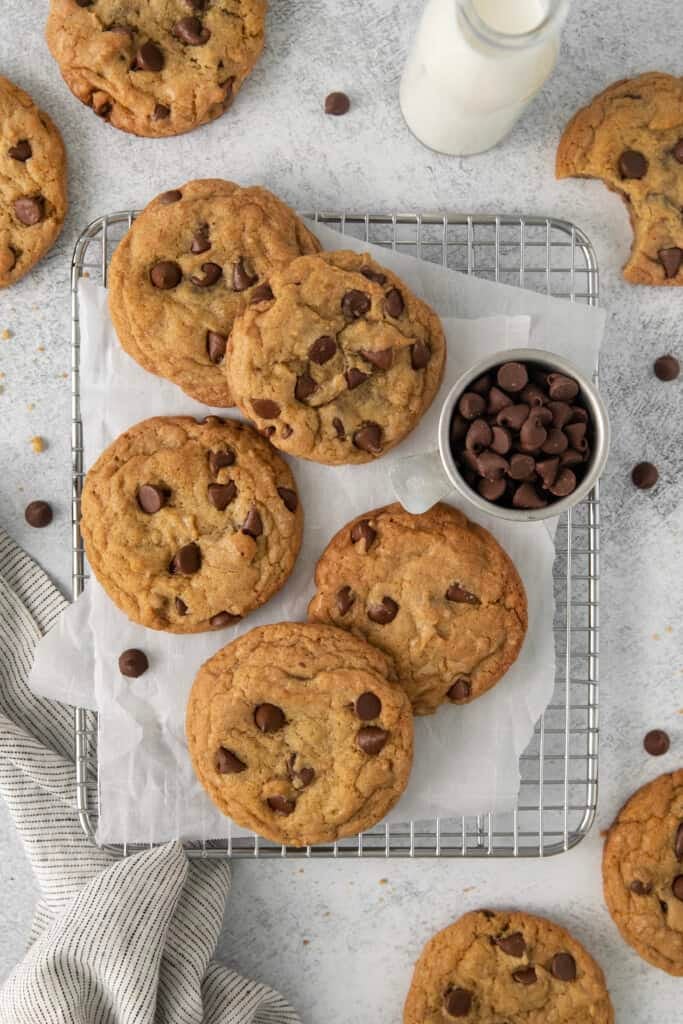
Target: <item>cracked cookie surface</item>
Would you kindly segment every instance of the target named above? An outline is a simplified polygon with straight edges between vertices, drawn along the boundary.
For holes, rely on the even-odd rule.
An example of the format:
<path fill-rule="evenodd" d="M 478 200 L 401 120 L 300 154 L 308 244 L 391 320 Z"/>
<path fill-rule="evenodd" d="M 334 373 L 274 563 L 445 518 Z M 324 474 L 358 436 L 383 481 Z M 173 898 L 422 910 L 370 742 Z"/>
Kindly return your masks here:
<path fill-rule="evenodd" d="M 489 532 L 473 523 L 454 507 L 441 503 L 422 515 L 410 515 L 398 503 L 361 515 L 342 528 L 330 542 L 317 564 L 315 576 L 317 591 L 307 610 L 311 621 L 329 622 L 364 638 L 392 657 L 416 714 L 431 714 L 444 702 L 464 704 L 482 695 L 502 677 L 520 653 L 527 626 L 527 603 L 523 584 L 509 557 Z"/>
<path fill-rule="evenodd" d="M 623 196 L 628 208 L 634 234 L 630 257 L 624 268 L 625 279 L 635 284 L 683 286 L 683 222 L 681 216 L 683 205 L 683 78 L 653 72 L 615 83 L 597 96 L 574 116 L 565 129 L 558 148 L 556 163 L 556 177 L 599 177 L 612 190 Z"/>
<path fill-rule="evenodd" d="M 323 464 L 368 463 L 396 445 L 414 428 L 436 394 L 442 379 L 446 353 L 444 333 L 438 316 L 397 277 L 363 253 L 340 251 L 299 258 L 270 280 L 273 299 L 250 306 L 235 323 L 225 363 L 230 388 L 240 409 L 282 450 Z"/>
<path fill-rule="evenodd" d="M 60 133 L 48 115 L 38 109 L 29 95 L 6 78 L 0 76 L 0 288 L 7 287 L 22 278 L 48 251 L 60 233 L 67 208 L 67 182 L 66 155 Z"/>
<path fill-rule="evenodd" d="M 109 309 L 122 347 L 144 368 L 177 384 L 190 396 L 211 406 L 226 407 L 233 404 L 223 368 L 226 346 L 236 316 L 261 295 L 273 272 L 303 253 L 317 252 L 319 243 L 293 211 L 267 190 L 257 187 L 243 188 L 229 181 L 209 179 L 193 181 L 157 196 L 144 210 L 114 252 L 109 275 Z"/>
<path fill-rule="evenodd" d="M 209 416 L 202 424 L 189 417 L 157 417 L 139 423 L 114 440 L 88 472 L 83 490 L 81 529 L 88 559 L 95 575 L 114 602 L 134 621 L 148 627 L 175 633 L 191 633 L 224 628 L 266 602 L 286 581 L 295 563 L 301 541 L 303 516 L 293 478 L 288 466 L 265 440 L 244 424 Z"/>
<path fill-rule="evenodd" d="M 563 928 L 544 918 L 522 912 L 478 910 L 468 913 L 433 937 L 426 945 L 416 965 L 404 1010 L 403 1024 L 444 1024 L 453 1020 L 481 1024 L 613 1024 L 614 1014 L 602 970 L 582 945 Z"/>
<path fill-rule="evenodd" d="M 606 904 L 623 938 L 642 958 L 672 975 L 683 976 L 683 769 L 657 778 L 640 789 L 625 804 L 608 832 L 603 851 L 603 885 Z"/>
<path fill-rule="evenodd" d="M 218 117 L 228 108 L 261 54 L 264 40 L 266 0 L 146 0 L 145 4 L 124 0 L 51 0 L 46 30 L 47 43 L 72 94 L 117 128 L 140 136 L 159 137 L 181 134 Z"/>
<path fill-rule="evenodd" d="M 258 628 L 230 643 L 202 666 L 194 682 L 187 705 L 186 728 L 189 749 L 196 774 L 216 806 L 238 824 L 276 842 L 297 846 L 333 841 L 363 831 L 380 821 L 397 801 L 407 783 L 412 763 L 413 727 L 410 704 L 395 679 L 393 665 L 380 651 L 334 627 L 296 623 L 282 623 Z"/>

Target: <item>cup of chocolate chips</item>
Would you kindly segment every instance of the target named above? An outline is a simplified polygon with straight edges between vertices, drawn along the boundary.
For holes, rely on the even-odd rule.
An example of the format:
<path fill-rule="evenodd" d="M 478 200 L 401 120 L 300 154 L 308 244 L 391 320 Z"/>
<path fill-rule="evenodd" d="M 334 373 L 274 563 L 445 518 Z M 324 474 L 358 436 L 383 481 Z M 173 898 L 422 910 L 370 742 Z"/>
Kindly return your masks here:
<path fill-rule="evenodd" d="M 498 353 L 480 362 L 458 380 L 448 395 L 439 422 L 439 444 L 442 464 L 454 488 L 484 511 L 511 520 L 538 520 L 559 515 L 588 495 L 604 468 L 609 449 L 609 424 L 606 410 L 595 385 L 563 357 L 539 349 L 517 349 Z"/>

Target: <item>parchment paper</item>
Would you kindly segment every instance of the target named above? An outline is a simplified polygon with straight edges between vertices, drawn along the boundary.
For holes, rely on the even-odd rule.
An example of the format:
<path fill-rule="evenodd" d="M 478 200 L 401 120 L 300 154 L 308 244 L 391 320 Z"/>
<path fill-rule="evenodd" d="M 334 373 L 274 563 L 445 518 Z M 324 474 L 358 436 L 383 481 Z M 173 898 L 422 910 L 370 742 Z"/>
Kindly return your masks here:
<path fill-rule="evenodd" d="M 179 636 L 148 630 L 129 622 L 94 580 L 39 645 L 30 683 L 37 693 L 100 711 L 99 762 L 100 800 L 99 841 L 156 842 L 174 838 L 222 838 L 241 832 L 216 811 L 193 776 L 184 739 L 184 708 L 191 683 L 200 664 L 237 635 L 263 623 L 305 619 L 315 563 L 332 534 L 355 515 L 395 499 L 388 473 L 394 460 L 434 450 L 441 400 L 461 372 L 490 352 L 529 345 L 564 354 L 587 374 L 596 366 L 604 325 L 604 312 L 470 277 L 311 225 L 327 249 L 346 247 L 369 252 L 397 273 L 442 315 L 449 345 L 447 370 L 442 389 L 421 424 L 398 449 L 367 467 L 326 467 L 290 459 L 305 511 L 305 539 L 294 573 L 281 593 L 233 629 L 201 635 Z M 493 532 L 517 565 L 528 593 L 530 629 L 519 659 L 499 684 L 482 698 L 464 707 L 443 707 L 436 715 L 416 720 L 415 764 L 408 789 L 387 820 L 392 822 L 512 810 L 519 788 L 518 762 L 552 693 L 555 673 L 553 632 L 552 533 L 541 524 L 503 524 L 454 499 L 454 503 Z M 203 417 L 210 410 L 185 396 L 176 386 L 145 372 L 121 350 L 109 320 L 104 289 L 84 279 L 79 283 L 81 322 L 81 397 L 86 468 L 123 429 L 151 415 L 189 414 Z M 137 680 L 123 678 L 117 670 L 118 653 L 129 647 L 145 649 L 151 668 Z"/>

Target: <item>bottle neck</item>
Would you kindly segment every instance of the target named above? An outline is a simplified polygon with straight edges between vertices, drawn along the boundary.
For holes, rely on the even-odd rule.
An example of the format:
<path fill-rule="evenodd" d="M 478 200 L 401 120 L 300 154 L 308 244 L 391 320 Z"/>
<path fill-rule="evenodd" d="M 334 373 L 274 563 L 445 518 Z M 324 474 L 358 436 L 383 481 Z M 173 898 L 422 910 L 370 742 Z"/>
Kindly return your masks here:
<path fill-rule="evenodd" d="M 534 48 L 552 37 L 557 35 L 567 14 L 570 0 L 482 0 L 455 0 L 457 16 L 470 35 L 485 47 L 503 52 L 520 51 Z"/>

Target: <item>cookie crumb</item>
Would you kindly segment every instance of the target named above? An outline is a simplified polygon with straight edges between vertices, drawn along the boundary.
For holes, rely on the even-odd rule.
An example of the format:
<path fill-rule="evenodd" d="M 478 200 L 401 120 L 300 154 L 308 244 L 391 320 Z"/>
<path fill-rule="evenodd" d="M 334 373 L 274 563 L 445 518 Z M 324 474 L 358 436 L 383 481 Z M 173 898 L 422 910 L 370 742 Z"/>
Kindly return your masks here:
<path fill-rule="evenodd" d="M 9 340 L 14 336 L 12 331 L 8 330 L 10 329 L 5 328 L 2 332 L 1 336 L 3 340 Z"/>
<path fill-rule="evenodd" d="M 653 633 L 652 635 L 652 639 L 656 641 L 660 640 L 661 639 L 661 635 L 658 633 Z"/>
<path fill-rule="evenodd" d="M 46 446 L 45 442 L 43 438 L 39 436 L 34 436 L 31 440 L 31 445 L 34 452 L 38 454 L 43 452 Z"/>
<path fill-rule="evenodd" d="M 672 634 L 673 632 L 673 627 L 671 626 L 666 626 L 664 632 L 668 634 Z"/>
<path fill-rule="evenodd" d="M 39 345 L 37 348 L 38 353 L 39 352 L 43 352 L 45 351 L 45 347 L 43 345 Z"/>
<path fill-rule="evenodd" d="M 379 884 L 382 885 L 387 885 L 388 883 L 388 879 L 386 878 L 382 878 L 379 880 Z"/>
<path fill-rule="evenodd" d="M 35 404 L 31 402 L 27 404 L 27 411 L 33 411 L 35 408 Z"/>
<path fill-rule="evenodd" d="M 310 944 L 310 940 L 306 939 L 303 939 L 302 942 L 304 946 L 308 946 Z"/>

